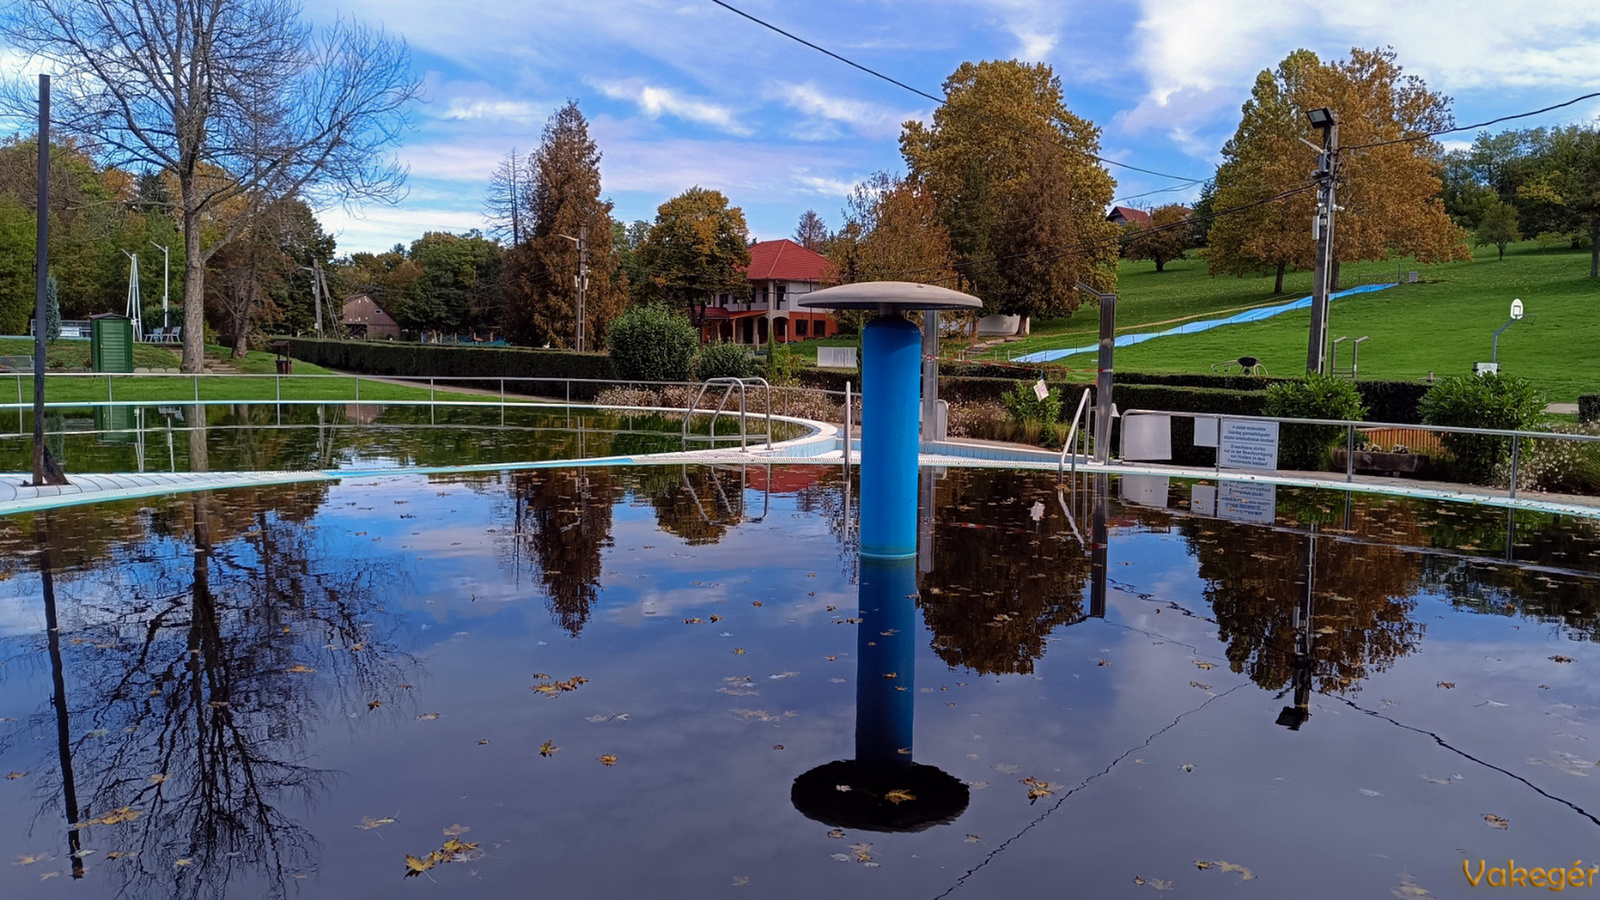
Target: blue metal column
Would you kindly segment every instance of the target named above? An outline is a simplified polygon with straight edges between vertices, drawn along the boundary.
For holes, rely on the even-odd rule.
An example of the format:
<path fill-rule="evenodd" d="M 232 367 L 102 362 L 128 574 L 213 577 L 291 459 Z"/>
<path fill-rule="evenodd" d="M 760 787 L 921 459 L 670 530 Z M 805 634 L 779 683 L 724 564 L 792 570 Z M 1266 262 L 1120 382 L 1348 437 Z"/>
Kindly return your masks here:
<path fill-rule="evenodd" d="M 913 323 L 897 317 L 881 317 L 868 324 L 863 332 L 863 423 L 862 428 L 860 552 L 863 558 L 896 559 L 916 556 L 916 512 L 920 398 L 921 332 Z"/>

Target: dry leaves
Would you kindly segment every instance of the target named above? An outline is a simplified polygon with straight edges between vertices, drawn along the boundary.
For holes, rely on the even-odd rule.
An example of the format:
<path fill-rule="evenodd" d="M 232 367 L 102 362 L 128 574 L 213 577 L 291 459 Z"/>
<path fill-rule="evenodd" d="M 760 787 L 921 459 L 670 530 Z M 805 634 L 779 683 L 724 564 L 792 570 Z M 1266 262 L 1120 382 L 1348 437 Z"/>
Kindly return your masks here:
<path fill-rule="evenodd" d="M 1196 868 L 1203 870 L 1215 868 L 1224 873 L 1235 872 L 1239 874 L 1242 880 L 1251 880 L 1256 878 L 1250 868 L 1220 860 L 1213 861 L 1205 860 L 1195 860 Z"/>
<path fill-rule="evenodd" d="M 1508 830 L 1509 826 L 1509 820 L 1494 814 L 1483 814 L 1483 817 L 1487 824 L 1494 828 L 1501 830 Z"/>
<path fill-rule="evenodd" d="M 141 811 L 135 810 L 130 807 L 126 806 L 100 817 L 73 824 L 72 829 L 77 830 L 93 825 L 115 825 L 134 821 L 141 815 Z"/>
<path fill-rule="evenodd" d="M 1548 658 L 1557 663 L 1570 663 L 1574 661 L 1574 659 L 1565 655 L 1557 654 Z"/>
<path fill-rule="evenodd" d="M 545 696 L 554 696 L 561 693 L 573 691 L 583 684 L 587 683 L 588 679 L 582 676 L 575 676 L 564 681 L 554 681 L 546 680 L 532 686 L 531 689 Z"/>
<path fill-rule="evenodd" d="M 554 745 L 553 740 L 545 740 L 539 747 L 540 756 L 547 757 L 553 756 L 560 748 Z"/>
<path fill-rule="evenodd" d="M 604 754 L 598 757 L 598 761 L 607 766 L 614 766 L 618 760 L 618 756 L 614 754 Z"/>
<path fill-rule="evenodd" d="M 913 801 L 917 798 L 908 791 L 903 789 L 895 789 L 889 791 L 884 795 L 884 799 L 896 805 L 904 802 Z"/>

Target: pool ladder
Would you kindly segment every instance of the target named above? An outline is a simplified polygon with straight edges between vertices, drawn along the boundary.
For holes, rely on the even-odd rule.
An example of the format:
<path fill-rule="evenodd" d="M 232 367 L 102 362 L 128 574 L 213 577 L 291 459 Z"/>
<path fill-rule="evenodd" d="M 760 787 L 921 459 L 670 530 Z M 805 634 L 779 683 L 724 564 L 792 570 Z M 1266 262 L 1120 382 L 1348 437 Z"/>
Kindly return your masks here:
<path fill-rule="evenodd" d="M 706 380 L 684 414 L 682 433 L 682 441 L 716 441 L 718 437 L 716 433 L 717 420 L 724 412 L 736 389 L 739 397 L 738 412 L 740 447 L 741 451 L 747 450 L 751 441 L 764 442 L 767 449 L 771 450 L 771 387 L 764 378 L 719 377 Z M 712 386 L 719 386 L 723 388 L 722 396 L 716 408 L 712 413 L 707 435 L 690 434 L 691 419 L 700 409 L 701 401 Z M 765 419 L 766 427 L 765 433 L 751 434 L 748 429 L 747 387 L 761 387 L 766 399 Z"/>

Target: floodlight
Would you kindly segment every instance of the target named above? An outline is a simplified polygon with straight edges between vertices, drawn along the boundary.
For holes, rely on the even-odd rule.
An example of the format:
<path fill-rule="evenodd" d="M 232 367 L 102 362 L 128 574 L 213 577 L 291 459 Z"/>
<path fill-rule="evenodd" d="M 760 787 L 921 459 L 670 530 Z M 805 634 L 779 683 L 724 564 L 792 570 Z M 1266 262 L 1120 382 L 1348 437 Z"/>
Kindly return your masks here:
<path fill-rule="evenodd" d="M 1325 130 L 1338 123 L 1338 116 L 1329 108 L 1324 107 L 1306 111 L 1306 115 L 1311 124 L 1318 129 Z"/>

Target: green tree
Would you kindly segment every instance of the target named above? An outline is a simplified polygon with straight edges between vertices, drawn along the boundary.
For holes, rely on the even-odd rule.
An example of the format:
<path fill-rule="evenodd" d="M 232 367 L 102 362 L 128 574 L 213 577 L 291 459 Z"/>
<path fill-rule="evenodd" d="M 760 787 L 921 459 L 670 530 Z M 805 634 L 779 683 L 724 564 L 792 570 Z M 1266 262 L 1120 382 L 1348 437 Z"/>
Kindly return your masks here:
<path fill-rule="evenodd" d="M 46 340 L 51 341 L 59 340 L 62 332 L 58 280 L 52 275 L 47 277 L 46 288 Z"/>
<path fill-rule="evenodd" d="M 1475 242 L 1478 246 L 1489 244 L 1497 247 L 1499 259 L 1503 259 L 1506 246 L 1522 239 L 1518 226 L 1518 215 L 1516 207 L 1508 203 L 1496 200 L 1485 208 L 1475 235 Z"/>
<path fill-rule="evenodd" d="M 586 350 L 602 346 L 607 328 L 628 304 L 627 279 L 619 271 L 620 260 L 614 243 L 611 202 L 600 199 L 599 148 L 589 135 L 587 121 L 574 100 L 555 112 L 545 125 L 540 146 L 530 159 L 527 241 L 511 248 L 506 255 L 505 323 L 509 339 L 519 343 L 571 347 L 576 338 L 580 252 L 574 241 L 587 228 L 588 281 L 584 309 Z"/>
<path fill-rule="evenodd" d="M 695 353 L 699 345 L 698 332 L 679 312 L 658 302 L 629 308 L 614 322 L 606 338 L 613 365 L 619 377 L 625 380 L 654 381 L 684 381 L 690 377 Z"/>
<path fill-rule="evenodd" d="M 1591 126 L 1570 126 L 1550 133 L 1548 147 L 1536 164 L 1536 173 L 1519 187 L 1519 199 L 1537 205 L 1549 219 L 1549 225 L 1530 230 L 1572 233 L 1574 249 L 1579 245 L 1579 235 L 1587 232 L 1591 250 L 1590 277 L 1600 277 L 1600 131 Z"/>
<path fill-rule="evenodd" d="M 0 334 L 26 334 L 35 303 L 34 286 L 35 258 L 34 249 L 34 218 L 12 197 L 0 194 Z"/>
<path fill-rule="evenodd" d="M 1157 272 L 1162 272 L 1167 262 L 1183 258 L 1191 245 L 1192 235 L 1191 229 L 1185 224 L 1192 214 L 1191 210 L 1179 204 L 1167 204 L 1151 211 L 1151 224 L 1149 229 L 1140 229 L 1134 232 L 1127 246 L 1128 258 L 1138 260 L 1150 260 L 1155 263 Z"/>
<path fill-rule="evenodd" d="M 474 230 L 462 235 L 432 231 L 412 243 L 408 257 L 418 268 L 418 277 L 407 285 L 400 311 L 391 311 L 398 317 L 404 314 L 408 328 L 450 333 L 473 332 L 496 324 L 501 303 L 501 270 L 504 253 L 498 244 Z"/>
<path fill-rule="evenodd" d="M 1324 64 L 1310 51 L 1296 50 L 1275 69 L 1260 72 L 1236 133 L 1223 148 L 1224 160 L 1218 171 L 1215 204 L 1219 210 L 1258 204 L 1216 219 L 1211 229 L 1207 265 L 1212 274 L 1247 275 L 1276 270 L 1275 294 L 1282 292 L 1282 275 L 1287 267 L 1312 268 L 1316 244 L 1310 227 L 1316 198 L 1308 174 L 1316 166 L 1316 153 L 1301 140 L 1320 144 L 1320 136 L 1305 119 L 1304 110 L 1329 106 L 1340 118 L 1340 146 L 1363 146 L 1359 152 L 1342 152 L 1338 164 L 1339 187 L 1332 280 L 1337 286 L 1339 262 L 1387 259 L 1392 252 L 1414 256 L 1424 263 L 1468 258 L 1464 232 L 1448 217 L 1440 194 L 1439 145 L 1422 136 L 1453 125 L 1447 98 L 1429 91 L 1420 77 L 1404 75 L 1391 50 L 1355 50 L 1346 59 Z M 1302 192 L 1280 199 L 1272 199 L 1296 189 Z"/>
<path fill-rule="evenodd" d="M 943 82 L 947 103 L 934 111 L 932 126 L 908 121 L 899 142 L 912 179 L 926 186 L 949 233 L 963 287 L 984 299 L 986 311 L 1022 314 L 1070 314 L 1080 303 L 1077 281 L 1105 291 L 1115 287 L 1116 228 L 1103 217 L 1111 199 L 1115 182 L 1093 156 L 1099 152 L 1099 129 L 1065 108 L 1059 79 L 1047 65 L 990 61 L 963 64 Z"/>
<path fill-rule="evenodd" d="M 648 272 L 651 297 L 688 311 L 695 326 L 701 325 L 706 304 L 719 294 L 743 295 L 750 289 L 743 269 L 749 265 L 748 231 L 741 208 L 729 206 L 727 198 L 717 191 L 696 186 L 662 204 L 649 233 L 639 251 L 640 262 Z"/>

